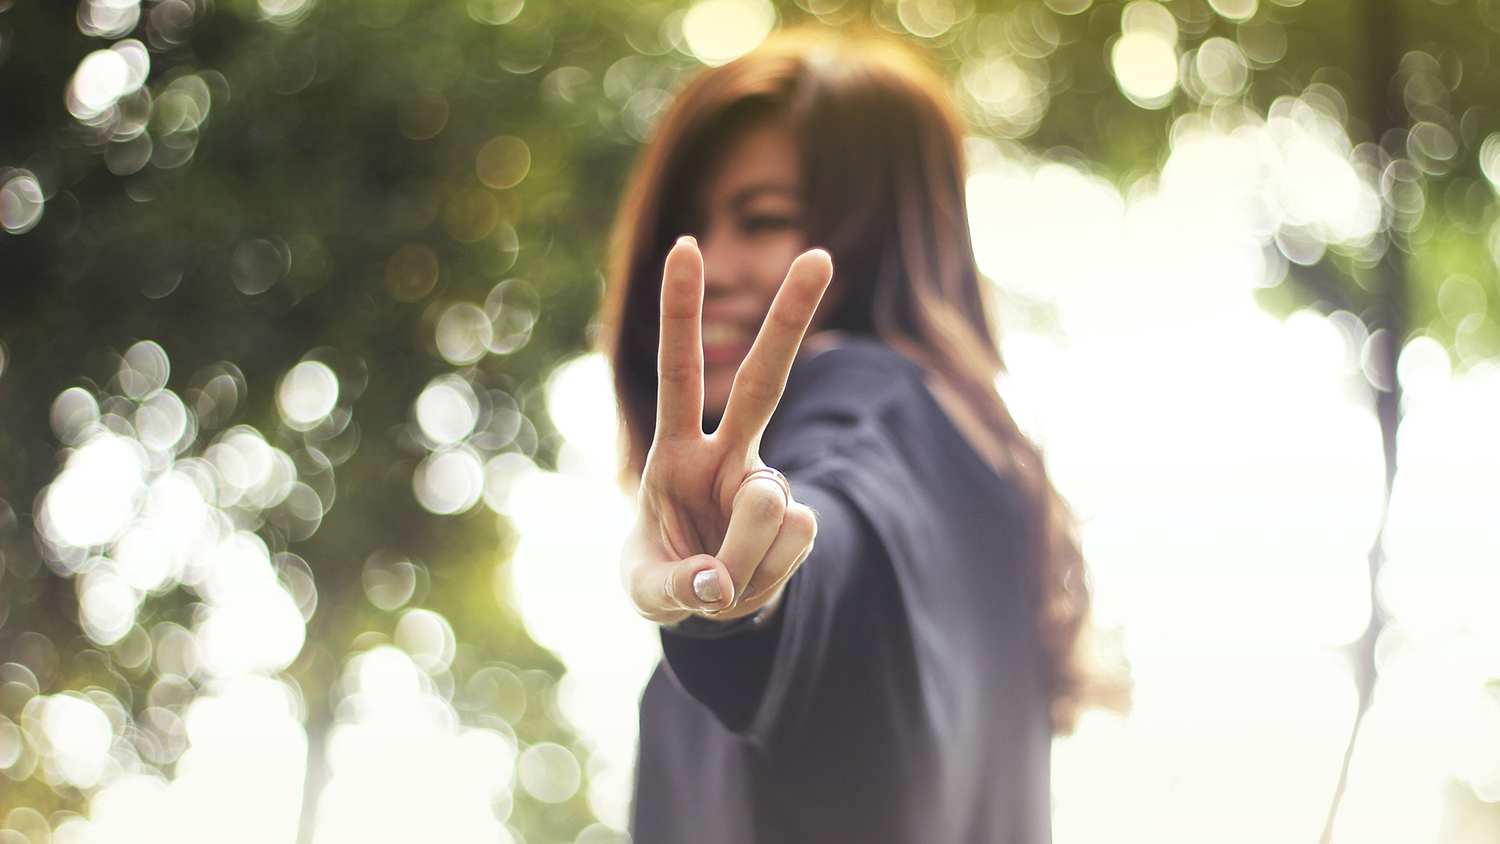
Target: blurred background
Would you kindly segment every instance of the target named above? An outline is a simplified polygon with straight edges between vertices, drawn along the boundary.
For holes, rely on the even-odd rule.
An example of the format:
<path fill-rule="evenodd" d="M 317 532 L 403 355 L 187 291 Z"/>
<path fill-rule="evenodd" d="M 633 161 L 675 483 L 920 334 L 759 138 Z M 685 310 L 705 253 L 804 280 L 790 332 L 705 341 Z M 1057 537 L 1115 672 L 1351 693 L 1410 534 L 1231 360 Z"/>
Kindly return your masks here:
<path fill-rule="evenodd" d="M 0 1 L 0 844 L 112 842 L 626 842 L 637 694 L 656 657 L 654 631 L 627 610 L 614 571 L 630 510 L 614 486 L 614 405 L 593 336 L 614 202 L 633 157 L 685 73 L 735 58 L 786 25 L 868 26 L 912 40 L 942 67 L 971 125 L 970 217 L 982 270 L 997 283 L 1010 374 L 999 384 L 1080 514 L 1106 646 L 1132 663 L 1138 691 L 1131 716 L 1093 715 L 1054 747 L 1057 842 L 1497 842 L 1500 831 L 1500 0 L 200 0 Z"/>

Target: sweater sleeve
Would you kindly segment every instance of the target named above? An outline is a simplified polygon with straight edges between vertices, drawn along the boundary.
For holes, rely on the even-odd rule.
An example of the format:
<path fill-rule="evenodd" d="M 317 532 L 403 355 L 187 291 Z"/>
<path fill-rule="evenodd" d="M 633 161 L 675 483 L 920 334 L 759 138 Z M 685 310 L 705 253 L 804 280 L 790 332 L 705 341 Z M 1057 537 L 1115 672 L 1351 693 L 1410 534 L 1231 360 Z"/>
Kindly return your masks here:
<path fill-rule="evenodd" d="M 922 389 L 906 362 L 833 350 L 796 373 L 768 438 L 764 458 L 787 475 L 796 500 L 811 507 L 818 515 L 818 532 L 811 555 L 788 581 L 777 614 L 761 627 L 715 639 L 697 639 L 662 630 L 664 658 L 672 677 L 728 729 L 764 744 L 784 742 L 834 721 L 845 723 L 852 709 L 900 709 L 901 672 L 912 670 L 905 626 L 906 611 L 890 554 L 891 521 L 903 519 L 902 497 L 915 494 L 899 448 L 878 422 L 879 408 L 903 389 Z"/>

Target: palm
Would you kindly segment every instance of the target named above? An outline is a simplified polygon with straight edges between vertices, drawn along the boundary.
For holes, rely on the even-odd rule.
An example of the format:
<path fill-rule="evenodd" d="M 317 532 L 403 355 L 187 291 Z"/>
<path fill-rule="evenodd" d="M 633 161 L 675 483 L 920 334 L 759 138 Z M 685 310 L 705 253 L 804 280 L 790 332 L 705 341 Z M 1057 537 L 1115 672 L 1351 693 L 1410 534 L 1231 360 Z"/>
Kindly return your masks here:
<path fill-rule="evenodd" d="M 695 608 L 680 587 L 687 563 L 700 572 L 706 564 L 722 570 L 732 583 L 732 594 L 708 603 L 716 611 L 752 611 L 774 597 L 765 586 L 783 581 L 807 551 L 815 525 L 809 510 L 793 503 L 774 481 L 743 482 L 748 474 L 764 466 L 758 454 L 760 440 L 778 402 L 791 365 L 832 273 L 825 252 L 807 252 L 794 262 L 747 357 L 735 377 L 721 424 L 712 435 L 702 432 L 703 364 L 701 333 L 703 286 L 703 260 L 691 238 L 682 240 L 669 253 L 663 278 L 657 428 L 642 477 L 639 522 L 623 562 L 627 584 L 639 611 L 658 620 L 679 616 Z M 761 586 L 751 600 L 735 600 L 750 585 Z"/>
<path fill-rule="evenodd" d="M 682 560 L 698 554 L 714 554 L 722 544 L 739 480 L 754 468 L 748 455 L 731 453 L 711 435 L 700 434 L 699 438 L 655 444 L 648 460 L 642 498 L 643 516 L 655 519 L 662 527 L 662 539 L 666 548 Z"/>

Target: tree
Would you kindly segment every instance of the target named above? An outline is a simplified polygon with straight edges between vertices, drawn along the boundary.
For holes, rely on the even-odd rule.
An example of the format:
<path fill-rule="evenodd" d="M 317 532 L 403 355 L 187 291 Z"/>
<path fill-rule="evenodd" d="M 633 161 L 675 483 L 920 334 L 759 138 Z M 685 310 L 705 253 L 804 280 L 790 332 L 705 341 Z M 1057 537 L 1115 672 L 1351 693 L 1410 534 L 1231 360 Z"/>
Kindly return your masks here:
<path fill-rule="evenodd" d="M 586 329 L 600 294 L 604 234 L 622 171 L 648 114 L 628 99 L 658 66 L 627 66 L 623 5 L 467 2 L 163 3 L 16 4 L 0 14 L 0 162 L 5 165 L 0 297 L 0 498 L 4 503 L 4 588 L 8 603 L 0 646 L 18 681 L 0 711 L 24 738 L 7 802 L 44 811 L 77 809 L 113 777 L 174 774 L 186 712 L 234 676 L 266 674 L 301 692 L 309 758 L 301 837 L 309 841 L 324 775 L 324 741 L 350 691 L 351 659 L 395 638 L 426 672 L 421 686 L 452 703 L 465 725 L 527 746 L 558 745 L 586 753 L 550 703 L 561 665 L 531 642 L 495 585 L 513 536 L 479 499 L 500 494 L 508 474 L 554 459 L 557 444 L 538 389 L 552 365 L 587 346 Z M 259 558 L 286 604 L 300 609 L 292 646 L 277 657 L 206 668 L 205 624 L 227 612 L 212 585 L 226 543 Z M 43 699 L 85 702 L 114 719 L 108 771 L 67 770 L 65 750 L 47 745 Z M 151 514 L 176 479 L 203 504 L 207 536 L 171 552 L 159 571 L 131 548 L 154 530 Z M 570 840 L 592 817 L 582 789 L 546 794 L 518 788 L 509 822 L 523 836 Z M 122 466 L 131 482 L 101 487 Z"/>

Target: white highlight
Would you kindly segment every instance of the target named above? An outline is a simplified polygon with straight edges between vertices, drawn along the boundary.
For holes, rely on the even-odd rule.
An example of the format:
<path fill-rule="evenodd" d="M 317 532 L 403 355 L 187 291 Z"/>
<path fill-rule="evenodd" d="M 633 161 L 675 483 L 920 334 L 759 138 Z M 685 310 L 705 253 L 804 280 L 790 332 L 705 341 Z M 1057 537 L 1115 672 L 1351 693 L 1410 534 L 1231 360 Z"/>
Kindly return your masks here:
<path fill-rule="evenodd" d="M 283 417 L 289 426 L 302 430 L 309 430 L 327 417 L 336 405 L 339 393 L 339 385 L 337 377 L 327 365 L 318 361 L 303 361 L 292 368 L 283 379 L 278 390 L 278 403 Z"/>
<path fill-rule="evenodd" d="M 431 512 L 441 514 L 453 514 L 466 511 L 477 503 L 485 489 L 484 470 L 476 454 L 466 448 L 459 448 L 428 455 L 416 469 L 413 480 L 414 491 L 420 504 Z"/>
<path fill-rule="evenodd" d="M 0 226 L 12 234 L 21 234 L 30 230 L 40 221 L 44 207 L 44 197 L 40 184 L 34 174 L 26 170 L 13 171 L 9 179 L 0 188 Z"/>
<path fill-rule="evenodd" d="M 682 23 L 683 35 L 692 54 L 707 65 L 722 65 L 748 52 L 765 40 L 775 25 L 776 17 L 774 8 L 764 0 L 701 0 L 689 9 Z"/>
<path fill-rule="evenodd" d="M 431 381 L 416 400 L 415 412 L 419 427 L 427 438 L 439 445 L 450 445 L 463 439 L 473 432 L 479 416 L 479 405 L 473 389 L 466 381 L 455 376 L 442 376 Z"/>

